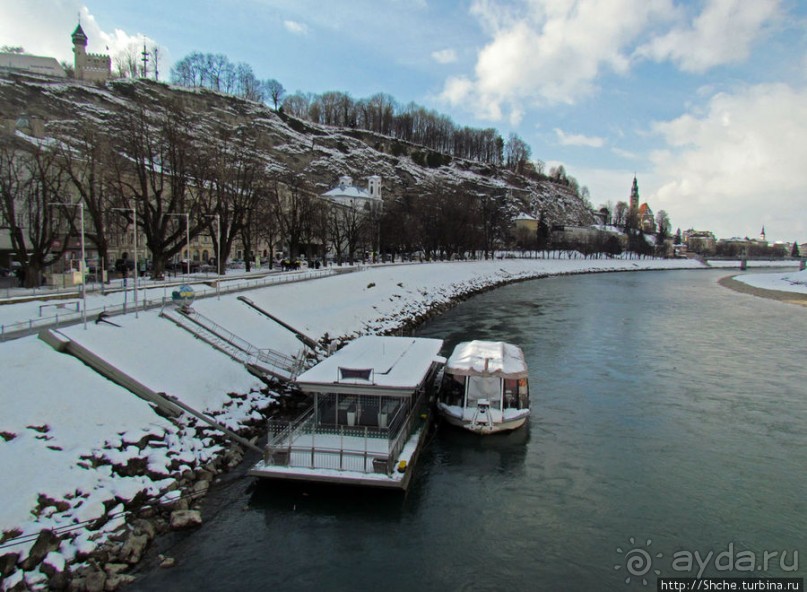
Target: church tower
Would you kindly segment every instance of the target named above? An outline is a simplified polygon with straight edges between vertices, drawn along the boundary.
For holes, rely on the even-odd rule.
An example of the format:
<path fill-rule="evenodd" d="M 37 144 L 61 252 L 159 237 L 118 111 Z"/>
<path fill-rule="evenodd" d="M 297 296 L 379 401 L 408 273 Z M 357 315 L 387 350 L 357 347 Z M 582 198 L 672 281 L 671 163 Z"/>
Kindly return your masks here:
<path fill-rule="evenodd" d="M 760 241 L 762 242 L 766 242 L 766 234 L 764 225 L 763 224 L 759 238 Z"/>
<path fill-rule="evenodd" d="M 629 204 L 630 209 L 636 211 L 639 207 L 639 193 L 638 184 L 636 176 L 634 176 L 630 195 Z"/>
<path fill-rule="evenodd" d="M 381 177 L 377 175 L 369 176 L 368 184 L 368 188 L 369 194 L 371 199 L 381 200 Z"/>

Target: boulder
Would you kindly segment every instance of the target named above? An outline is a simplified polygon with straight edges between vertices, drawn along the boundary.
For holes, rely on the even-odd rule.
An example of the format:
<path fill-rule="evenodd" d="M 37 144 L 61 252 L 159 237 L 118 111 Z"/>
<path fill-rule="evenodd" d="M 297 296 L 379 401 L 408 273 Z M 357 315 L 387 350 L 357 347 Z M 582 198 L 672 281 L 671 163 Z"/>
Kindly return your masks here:
<path fill-rule="evenodd" d="M 106 573 L 100 570 L 91 570 L 86 573 L 82 579 L 83 586 L 80 589 L 86 592 L 104 592 L 106 585 Z"/>
<path fill-rule="evenodd" d="M 7 554 L 0 555 L 0 582 L 4 578 L 12 574 L 16 569 L 16 565 L 21 555 L 17 552 L 5 553 Z"/>
<path fill-rule="evenodd" d="M 145 535 L 150 539 L 153 539 L 157 533 L 157 529 L 153 521 L 144 519 L 139 519 L 134 522 L 135 533 Z"/>
<path fill-rule="evenodd" d="M 61 542 L 59 538 L 53 531 L 47 530 L 42 530 L 36 540 L 28 556 L 19 566 L 25 571 L 33 571 L 42 561 L 48 554 L 58 549 Z"/>
<path fill-rule="evenodd" d="M 170 524 L 171 529 L 175 530 L 198 526 L 202 524 L 201 513 L 197 510 L 176 510 L 171 513 Z"/>
<path fill-rule="evenodd" d="M 48 580 L 48 590 L 67 590 L 71 580 L 70 577 L 69 571 L 64 571 L 62 572 L 57 572 L 50 576 Z"/>
<path fill-rule="evenodd" d="M 198 480 L 193 486 L 191 493 L 191 500 L 199 499 L 205 496 L 210 486 L 210 482 L 207 480 Z"/>
<path fill-rule="evenodd" d="M 63 556 L 57 552 L 53 552 L 44 558 L 38 570 L 48 578 L 48 588 L 54 590 L 62 590 L 67 588 L 70 580 L 70 571 Z"/>
<path fill-rule="evenodd" d="M 122 586 L 130 584 L 135 581 L 135 577 L 127 574 L 116 574 L 107 577 L 104 588 L 105 592 L 113 592 L 117 590 Z"/>
<path fill-rule="evenodd" d="M 139 562 L 149 542 L 149 537 L 145 535 L 138 535 L 134 534 L 131 534 L 123 545 L 120 552 L 120 560 L 129 564 L 134 564 Z"/>

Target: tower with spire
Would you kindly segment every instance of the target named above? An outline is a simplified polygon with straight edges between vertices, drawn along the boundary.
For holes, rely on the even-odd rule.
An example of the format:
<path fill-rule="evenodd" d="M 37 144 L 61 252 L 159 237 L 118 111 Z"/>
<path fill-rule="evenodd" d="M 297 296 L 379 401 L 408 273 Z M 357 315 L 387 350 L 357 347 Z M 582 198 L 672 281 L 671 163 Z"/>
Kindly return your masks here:
<path fill-rule="evenodd" d="M 637 179 L 635 175 L 634 175 L 629 201 L 629 205 L 630 209 L 634 210 L 638 210 L 639 206 L 639 192 Z"/>
<path fill-rule="evenodd" d="M 111 77 L 111 60 L 108 55 L 94 54 L 87 54 L 86 49 L 88 39 L 79 22 L 71 37 L 73 44 L 75 77 L 77 80 L 90 81 L 105 81 Z"/>

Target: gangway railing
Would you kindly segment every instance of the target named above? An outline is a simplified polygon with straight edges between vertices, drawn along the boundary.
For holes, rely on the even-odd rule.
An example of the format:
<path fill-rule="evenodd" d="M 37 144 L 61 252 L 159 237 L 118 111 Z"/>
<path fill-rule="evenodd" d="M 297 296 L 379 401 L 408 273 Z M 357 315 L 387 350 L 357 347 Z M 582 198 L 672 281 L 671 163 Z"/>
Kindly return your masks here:
<path fill-rule="evenodd" d="M 210 337 L 209 342 L 235 359 L 245 364 L 284 380 L 292 380 L 303 370 L 305 361 L 304 356 L 293 357 L 268 348 L 260 349 L 214 321 L 191 309 L 177 309 L 175 314 L 165 309 L 162 315 L 200 338 L 204 338 L 202 332 Z"/>

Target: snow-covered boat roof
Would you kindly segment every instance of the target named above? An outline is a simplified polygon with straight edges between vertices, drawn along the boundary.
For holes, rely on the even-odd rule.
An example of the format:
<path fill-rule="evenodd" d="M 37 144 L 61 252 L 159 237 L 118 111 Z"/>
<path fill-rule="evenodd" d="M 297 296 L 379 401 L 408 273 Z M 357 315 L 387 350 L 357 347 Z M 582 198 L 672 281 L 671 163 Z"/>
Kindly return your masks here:
<path fill-rule="evenodd" d="M 296 382 L 305 392 L 372 394 L 404 394 L 414 392 L 427 377 L 434 362 L 444 363 L 445 359 L 438 355 L 443 343 L 441 339 L 378 336 L 364 336 L 356 339 L 322 362 L 297 377 Z"/>
<path fill-rule="evenodd" d="M 474 340 L 469 342 L 464 342 L 457 345 L 448 360 L 446 368 L 446 372 L 456 375 L 471 376 L 469 375 L 491 376 L 513 379 L 528 377 L 528 371 L 523 352 L 518 346 L 503 342 L 498 342 Z"/>

